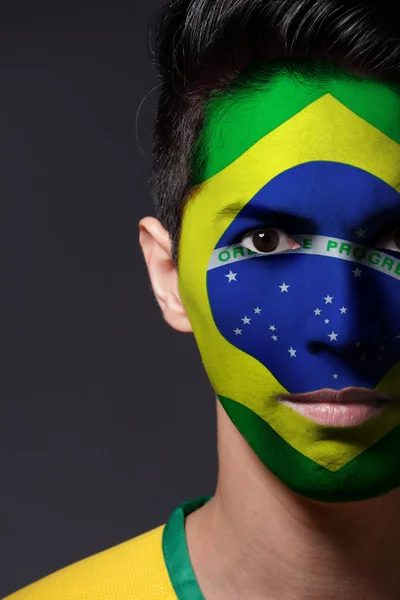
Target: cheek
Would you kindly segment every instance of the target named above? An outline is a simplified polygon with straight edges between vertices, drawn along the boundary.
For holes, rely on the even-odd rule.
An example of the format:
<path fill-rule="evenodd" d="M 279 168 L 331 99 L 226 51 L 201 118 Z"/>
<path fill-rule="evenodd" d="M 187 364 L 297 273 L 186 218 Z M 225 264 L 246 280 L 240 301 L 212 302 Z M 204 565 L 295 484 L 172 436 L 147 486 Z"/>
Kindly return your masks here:
<path fill-rule="evenodd" d="M 212 253 L 212 247 L 200 264 L 199 254 L 194 251 L 195 243 L 192 247 L 187 242 L 180 256 L 179 282 L 181 297 L 187 311 L 206 372 L 217 395 L 232 397 L 259 412 L 265 401 L 266 390 L 271 388 L 271 377 L 266 369 L 256 360 L 251 356 L 245 353 L 238 347 L 233 346 L 218 326 L 212 310 L 207 287 L 208 283 L 207 267 Z M 226 302 L 222 297 L 222 312 L 227 321 L 235 318 L 232 305 L 226 295 Z M 229 287 L 229 278 L 224 278 L 224 282 Z M 282 393 L 287 391 L 280 387 Z"/>
<path fill-rule="evenodd" d="M 210 344 L 217 332 L 210 308 L 207 292 L 207 272 L 206 267 L 208 259 L 201 261 L 201 255 L 197 251 L 196 239 L 192 235 L 181 249 L 179 262 L 178 277 L 179 289 L 181 298 L 191 323 L 192 329 L 204 361 L 208 358 L 204 356 L 205 348 L 209 348 Z"/>
<path fill-rule="evenodd" d="M 400 319 L 398 293 L 400 282 L 384 274 L 362 266 L 362 278 L 355 277 L 356 265 L 352 262 L 310 255 L 282 256 L 250 258 L 224 267 L 210 269 L 207 280 L 209 302 L 215 323 L 222 336 L 232 345 L 256 359 L 291 393 L 302 393 L 326 388 L 341 389 L 352 386 L 375 388 L 400 360 Z"/>
<path fill-rule="evenodd" d="M 180 295 L 195 332 L 203 327 L 208 315 L 209 311 L 207 296 L 207 284 L 206 279 L 207 275 L 206 270 L 201 268 L 196 262 L 190 260 L 191 253 L 189 252 L 187 256 L 182 252 L 178 276 L 178 282 Z"/>
<path fill-rule="evenodd" d="M 295 371 L 298 364 L 294 357 L 290 360 L 289 348 L 296 346 L 293 340 L 289 343 L 290 332 L 298 328 L 298 313 L 294 310 L 296 293 L 292 280 L 290 267 L 286 265 L 287 259 L 267 257 L 256 257 L 213 269 L 208 272 L 207 281 L 208 297 L 214 322 L 222 336 L 231 344 L 263 365 L 263 367 L 275 376 L 282 375 L 281 371 L 292 371 L 290 379 L 296 378 Z M 250 386 L 252 381 L 252 371 L 244 374 Z M 288 377 L 278 377 L 284 386 L 288 386 Z"/>

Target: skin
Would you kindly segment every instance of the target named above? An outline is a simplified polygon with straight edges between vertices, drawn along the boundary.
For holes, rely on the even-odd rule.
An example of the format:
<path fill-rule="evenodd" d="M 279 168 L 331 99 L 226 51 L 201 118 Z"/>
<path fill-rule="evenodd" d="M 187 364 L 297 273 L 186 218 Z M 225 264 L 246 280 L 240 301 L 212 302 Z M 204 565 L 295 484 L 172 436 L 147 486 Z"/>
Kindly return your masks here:
<path fill-rule="evenodd" d="M 356 503 L 334 504 L 319 503 L 300 496 L 285 486 L 264 466 L 234 426 L 218 402 L 217 420 L 218 430 L 219 473 L 216 494 L 210 502 L 187 518 L 186 529 L 189 552 L 197 579 L 206 600 L 306 600 L 323 598 L 327 600 L 396 600 L 400 585 L 400 573 L 398 555 L 400 489 L 381 497 Z M 179 293 L 177 272 L 172 258 L 169 234 L 155 218 L 148 217 L 139 222 L 140 241 L 154 293 L 167 323 L 179 332 L 192 332 L 189 319 Z"/>
<path fill-rule="evenodd" d="M 278 396 L 331 388 L 363 387 L 398 396 L 400 387 L 400 346 L 395 331 L 400 330 L 398 319 L 398 280 L 381 273 L 366 268 L 358 286 L 351 262 L 282 252 L 276 256 L 246 257 L 239 240 L 249 240 L 249 232 L 260 227 L 282 227 L 283 249 L 289 241 L 286 236 L 315 233 L 323 238 L 307 239 L 312 248 L 326 252 L 331 237 L 342 240 L 333 244 L 351 248 L 361 227 L 372 256 L 382 246 L 386 248 L 382 234 L 390 237 L 400 218 L 399 172 L 400 160 L 399 93 L 383 83 L 327 72 L 323 81 L 283 74 L 255 89 L 248 80 L 246 94 L 234 90 L 208 102 L 198 174 L 207 178 L 202 185 L 194 187 L 185 207 L 179 249 L 179 288 L 208 377 L 224 409 L 265 466 L 297 493 L 322 502 L 350 502 L 376 497 L 400 486 L 400 397 L 378 416 L 356 427 L 338 430 L 311 421 L 277 400 Z M 314 311 L 322 308 L 338 338 L 331 341 Z M 387 340 L 391 351 L 379 362 L 370 350 Z M 348 313 L 335 321 L 339 306 L 344 306 Z M 324 305 L 331 299 L 339 303 L 332 312 Z M 273 326 L 278 333 L 273 343 L 269 332 Z M 357 354 L 363 341 L 368 352 Z M 390 260 L 400 259 L 400 247 Z M 294 349 L 297 357 L 289 357 L 289 348 Z M 284 294 L 283 281 L 291 287 Z"/>
<path fill-rule="evenodd" d="M 284 484 L 266 467 L 230 419 L 217 398 L 219 472 L 216 493 L 211 501 L 186 519 L 186 533 L 190 557 L 200 587 L 206 600 L 333 600 L 395 600 L 399 596 L 400 572 L 398 555 L 400 488 L 371 499 L 354 502 L 320 502 L 298 494 Z M 166 322 L 179 332 L 193 333 L 192 324 L 196 320 L 197 334 L 202 328 L 202 321 L 194 313 L 189 316 L 180 292 L 179 277 L 172 257 L 170 236 L 158 220 L 148 216 L 140 222 L 140 241 L 154 292 Z M 202 242 L 212 229 L 205 217 L 201 230 L 198 218 L 185 218 L 183 234 L 186 244 Z M 247 149 L 226 145 L 226 156 L 218 151 L 210 152 L 216 164 L 211 163 L 207 177 L 212 178 Z M 214 199 L 225 206 L 223 196 L 239 195 L 245 184 L 239 169 L 237 180 L 230 181 L 221 193 L 209 196 L 214 211 Z M 192 268 L 190 252 L 183 255 L 186 275 L 194 273 L 188 288 L 194 289 L 199 276 Z M 248 172 L 249 184 L 259 188 L 250 159 Z M 203 199 L 201 214 L 206 214 L 204 198 L 194 199 L 192 207 Z M 396 178 L 398 164 L 394 162 L 390 177 Z M 214 233 L 215 243 L 221 234 Z M 329 148 L 336 146 L 333 141 L 328 143 Z M 371 158 L 373 167 L 379 161 Z M 294 427 L 294 431 L 301 431 L 303 427 Z M 243 114 L 246 121 L 246 106 Z"/>

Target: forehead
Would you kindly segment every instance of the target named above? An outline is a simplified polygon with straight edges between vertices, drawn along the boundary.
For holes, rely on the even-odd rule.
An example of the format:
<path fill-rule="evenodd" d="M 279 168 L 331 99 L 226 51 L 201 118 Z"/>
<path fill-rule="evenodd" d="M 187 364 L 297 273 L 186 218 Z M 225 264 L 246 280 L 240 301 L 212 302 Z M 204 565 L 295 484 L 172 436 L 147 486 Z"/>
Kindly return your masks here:
<path fill-rule="evenodd" d="M 180 244 L 180 268 L 183 273 L 186 266 L 194 272 L 205 273 L 212 252 L 232 223 L 253 200 L 266 208 L 274 201 L 282 209 L 284 198 L 292 203 L 289 208 L 308 216 L 312 210 L 307 193 L 303 194 L 303 205 L 298 204 L 295 186 L 305 189 L 311 185 L 309 178 L 313 172 L 313 189 L 319 188 L 325 201 L 323 183 L 311 168 L 299 168 L 310 163 L 336 163 L 365 172 L 369 177 L 348 178 L 349 187 L 336 186 L 337 194 L 330 195 L 330 209 L 338 211 L 334 203 L 335 197 L 340 198 L 347 215 L 351 209 L 353 220 L 358 220 L 357 214 L 368 205 L 368 211 L 358 216 L 363 220 L 374 217 L 377 208 L 371 205 L 372 198 L 380 203 L 381 183 L 396 191 L 396 196 L 390 193 L 385 194 L 386 207 L 380 204 L 382 212 L 392 209 L 397 200 L 400 187 L 400 100 L 398 88 L 386 83 L 344 75 L 307 80 L 301 76 L 279 75 L 273 82 L 249 91 L 239 91 L 217 97 L 209 105 L 201 140 L 203 156 L 202 168 L 197 171 L 198 184 L 193 187 L 184 211 Z M 262 190 L 272 189 L 271 183 L 278 178 L 283 186 L 273 198 Z M 319 172 L 327 184 L 333 176 L 333 169 Z M 296 170 L 295 177 L 282 176 L 291 170 Z M 344 201 L 343 188 L 348 196 Z"/>
<path fill-rule="evenodd" d="M 282 227 L 291 234 L 323 235 L 338 238 L 353 239 L 355 230 L 365 229 L 364 242 L 374 239 L 386 225 L 400 222 L 400 195 L 398 190 L 377 177 L 359 168 L 337 162 L 323 161 L 312 161 L 291 168 L 278 175 L 265 185 L 241 210 L 226 229 L 217 244 L 217 248 L 228 246 L 239 241 L 247 231 L 264 227 Z M 226 212 L 223 208 L 216 216 L 216 220 L 226 221 Z"/>
<path fill-rule="evenodd" d="M 225 169 L 244 154 L 259 141 L 286 123 L 291 122 L 290 130 L 301 154 L 301 148 L 319 143 L 325 147 L 340 142 L 340 133 L 330 126 L 334 120 L 328 103 L 321 103 L 314 113 L 313 124 L 308 124 L 299 117 L 305 109 L 326 95 L 333 97 L 354 114 L 400 144 L 400 86 L 351 75 L 325 62 L 317 71 L 309 69 L 307 75 L 302 72 L 280 70 L 266 76 L 250 74 L 242 76 L 235 85 L 225 92 L 212 97 L 206 105 L 203 128 L 199 139 L 196 155 L 199 159 L 194 165 L 194 185 L 202 183 Z M 354 137 L 354 146 L 362 141 Z M 273 151 L 281 151 L 282 147 L 275 147 Z M 282 145 L 289 142 L 281 138 Z"/>

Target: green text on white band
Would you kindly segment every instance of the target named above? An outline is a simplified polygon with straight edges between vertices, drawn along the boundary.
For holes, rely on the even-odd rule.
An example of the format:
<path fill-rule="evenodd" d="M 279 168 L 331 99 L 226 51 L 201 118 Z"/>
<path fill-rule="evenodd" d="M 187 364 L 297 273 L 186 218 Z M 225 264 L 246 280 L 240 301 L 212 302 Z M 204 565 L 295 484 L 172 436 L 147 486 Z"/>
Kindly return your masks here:
<path fill-rule="evenodd" d="M 384 273 L 389 276 L 394 278 L 400 280 L 400 258 L 399 260 L 390 255 L 378 250 L 369 248 L 346 240 L 324 236 L 295 235 L 291 236 L 303 247 L 299 249 L 280 252 L 279 254 L 308 254 L 335 258 L 359 264 Z M 240 244 L 217 248 L 213 253 L 207 270 L 211 270 L 244 260 L 270 256 L 274 256 L 278 253 L 260 253 L 252 251 Z"/>

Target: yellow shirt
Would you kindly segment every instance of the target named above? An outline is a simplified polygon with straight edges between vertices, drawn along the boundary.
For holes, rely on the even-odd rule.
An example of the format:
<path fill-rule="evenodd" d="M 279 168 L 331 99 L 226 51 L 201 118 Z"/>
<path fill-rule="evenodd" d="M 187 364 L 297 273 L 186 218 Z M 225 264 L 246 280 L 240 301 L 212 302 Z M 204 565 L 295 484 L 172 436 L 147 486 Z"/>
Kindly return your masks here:
<path fill-rule="evenodd" d="M 153 530 L 111 549 L 81 561 L 58 572 L 9 596 L 3 600 L 204 600 L 191 565 L 186 540 L 184 523 L 186 516 L 206 503 L 210 499 L 207 497 L 183 504 L 174 511 L 166 525 Z"/>

